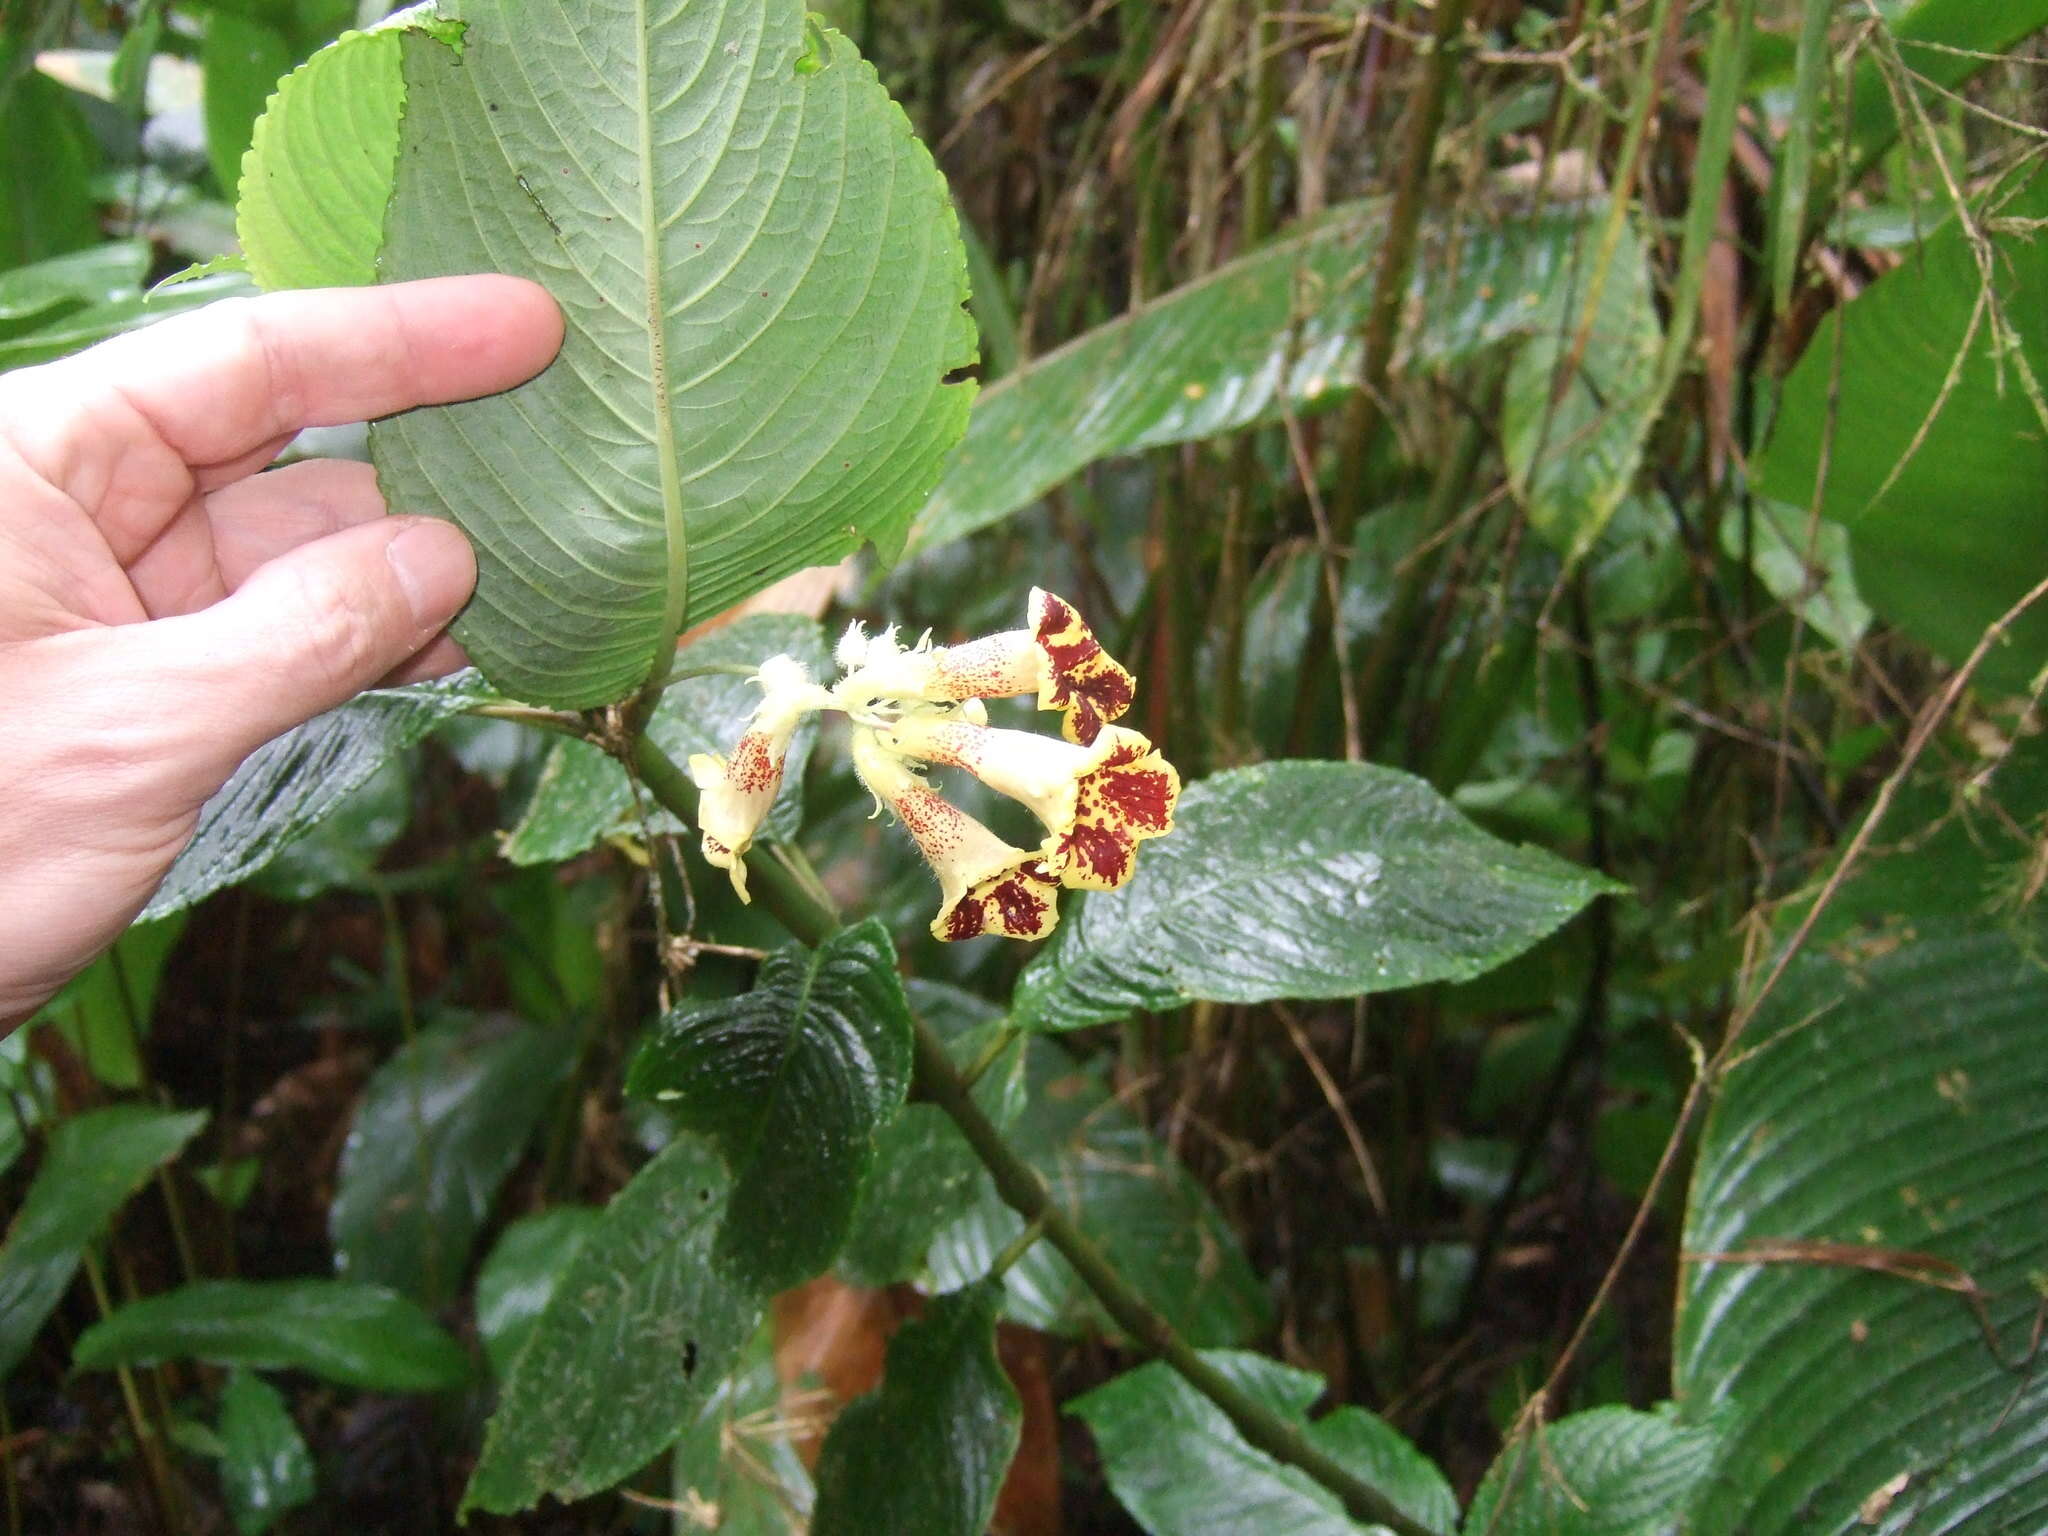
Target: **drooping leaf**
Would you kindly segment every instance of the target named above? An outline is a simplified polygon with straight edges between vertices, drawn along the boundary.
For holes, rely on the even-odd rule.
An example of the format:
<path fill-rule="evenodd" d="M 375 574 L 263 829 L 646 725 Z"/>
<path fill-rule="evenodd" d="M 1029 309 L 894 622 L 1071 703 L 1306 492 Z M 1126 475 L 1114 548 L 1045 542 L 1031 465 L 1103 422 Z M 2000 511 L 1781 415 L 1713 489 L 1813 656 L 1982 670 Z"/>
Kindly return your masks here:
<path fill-rule="evenodd" d="M 1028 1038 L 1013 1045 L 1024 1102 L 1005 1128 L 1010 1144 L 1044 1178 L 1055 1201 L 1079 1222 L 1126 1278 L 1188 1339 L 1200 1346 L 1238 1344 L 1256 1336 L 1267 1324 L 1266 1294 L 1230 1228 L 1185 1168 L 1104 1085 L 1099 1075 L 1046 1038 Z M 1004 1275 L 1009 1317 L 1030 1327 L 1061 1333 L 1101 1331 L 1111 1327 L 1081 1280 L 1049 1244 L 1040 1242 L 1018 1259 Z M 939 1231 L 926 1260 L 936 1286 L 961 1288 L 977 1280 L 1022 1228 L 1022 1219 L 999 1199 L 988 1174 L 975 1176 L 973 1205 Z M 998 1116 L 1012 1072 L 1010 1062 L 997 1061 L 975 1083 L 984 1110 Z"/>
<path fill-rule="evenodd" d="M 640 832 L 640 813 L 623 767 L 590 744 L 564 738 L 554 744 L 520 822 L 507 837 L 503 852 L 515 864 L 553 863 L 581 854 L 613 831 Z M 694 753 L 729 754 L 761 697 L 760 690 L 742 676 L 710 675 L 671 684 L 647 725 L 650 736 L 674 762 L 683 763 Z M 719 628 L 678 651 L 677 671 L 721 665 L 754 665 L 774 655 L 789 654 L 806 663 L 821 680 L 829 675 L 830 657 L 817 624 L 807 619 L 783 615 L 754 615 Z M 799 724 L 785 760 L 783 787 L 763 826 L 764 838 L 787 838 L 795 833 L 801 818 L 801 783 L 817 731 L 814 717 Z M 648 828 L 656 833 L 684 831 L 676 817 L 644 797 Z"/>
<path fill-rule="evenodd" d="M 0 330 L 0 372 L 46 362 L 69 355 L 111 337 L 149 325 L 155 321 L 223 299 L 243 295 L 251 291 L 245 278 L 232 274 L 197 279 L 160 292 L 125 291 L 83 306 L 50 313 L 20 330 Z"/>
<path fill-rule="evenodd" d="M 1854 1530 L 1873 1496 L 1890 1509 L 1883 1530 L 1940 1533 L 2033 1528 L 2048 1503 L 2048 1376 L 2021 1363 L 2041 1314 L 2048 1227 L 2026 1216 L 2043 1198 L 2039 1147 L 2048 1144 L 2048 1062 L 2039 1037 L 2048 984 L 2033 941 L 1964 910 L 1846 937 L 1796 962 L 1757 1017 L 1721 1087 L 1704 1131 L 1687 1221 L 1674 1380 L 1688 1420 L 1720 1420 L 1726 1435 L 1692 1528 L 1704 1533 Z"/>
<path fill-rule="evenodd" d="M 328 1215 L 338 1271 L 344 1278 L 388 1286 L 435 1309 L 454 1297 L 466 1267 L 470 1246 L 505 1176 L 511 1171 L 574 1057 L 576 1040 L 568 1031 L 542 1029 L 506 1018 L 456 1019 L 431 1025 L 382 1064 L 367 1087 L 343 1152 L 339 1181 Z"/>
<path fill-rule="evenodd" d="M 682 1136 L 647 1165 L 614 1199 L 559 1281 L 510 1370 L 463 1505 L 504 1514 L 530 1507 L 548 1492 L 569 1500 L 610 1486 L 640 1467 L 674 1440 L 732 1368 L 763 1310 L 764 1296 L 734 1279 L 713 1252 L 726 1207 L 727 1179 L 703 1145 Z"/>
<path fill-rule="evenodd" d="M 415 25 L 455 46 L 461 30 L 416 5 L 365 31 L 345 33 L 283 79 L 252 131 L 250 151 L 241 163 L 236 215 L 237 233 L 256 281 L 266 290 L 367 284 L 374 281 L 396 160 L 404 96 L 399 37 Z"/>
<path fill-rule="evenodd" d="M 1223 773 L 1191 787 L 1180 801 L 1174 833 L 1146 847 L 1133 880 L 1117 893 L 1089 898 L 1063 925 L 1054 943 L 1023 973 L 1012 1014 L 1027 1029 L 1067 1029 L 1203 999 L 1236 1002 L 1345 996 L 1475 976 L 1523 951 L 1615 884 L 1535 848 L 1511 846 L 1480 832 L 1422 780 L 1376 765 L 1287 760 Z"/>
<path fill-rule="evenodd" d="M 1135 1369 L 1075 1400 L 1069 1408 L 1091 1428 L 1113 1491 L 1150 1536 L 1236 1536 L 1249 1531 L 1268 1536 L 1361 1536 L 1374 1529 L 1353 1522 L 1333 1492 L 1245 1442 L 1222 1411 L 1161 1362 Z M 1310 1440 L 1420 1523 L 1447 1534 L 1457 1522 L 1457 1500 L 1438 1469 L 1386 1422 L 1359 1408 L 1343 1407 L 1311 1422 L 1307 1413 L 1323 1390 L 1322 1378 L 1254 1353 L 1209 1350 L 1204 1357 L 1272 1411 L 1299 1424 Z"/>
<path fill-rule="evenodd" d="M 677 634 L 792 570 L 835 560 L 869 540 L 891 557 L 965 423 L 972 388 L 944 381 L 974 357 L 962 249 L 944 181 L 869 67 L 841 35 L 807 26 L 802 0 L 723 0 L 619 10 L 571 0 L 541 6 L 465 0 L 463 52 L 413 34 L 403 40 L 406 112 L 379 276 L 386 280 L 492 269 L 539 279 L 563 305 L 569 330 L 560 360 L 536 380 L 494 399 L 410 413 L 372 428 L 372 451 L 393 504 L 450 514 L 477 544 L 482 576 L 456 634 L 491 679 L 533 702 L 580 708 L 620 698 L 666 661 Z"/>
<path fill-rule="evenodd" d="M 91 176 L 99 156 L 71 92 L 40 73 L 29 72 L 0 85 L 0 268 L 14 267 L 94 245 L 99 233 Z"/>
<path fill-rule="evenodd" d="M 294 62 L 290 41 L 278 27 L 262 17 L 222 7 L 207 11 L 200 55 L 204 84 L 204 116 L 207 151 L 219 188 L 232 199 L 241 181 L 243 160 L 251 144 L 254 127 L 271 95 Z"/>
<path fill-rule="evenodd" d="M 475 1302 L 477 1329 L 495 1376 L 504 1379 L 562 1277 L 602 1219 L 602 1211 L 590 1206 L 555 1206 L 509 1224 L 478 1273 Z"/>
<path fill-rule="evenodd" d="M 436 1392 L 461 1388 L 471 1375 L 469 1357 L 414 1302 L 382 1287 L 335 1280 L 222 1280 L 200 1281 L 125 1305 L 81 1335 L 74 1349 L 74 1365 L 91 1370 L 186 1359 L 257 1369 L 300 1369 L 343 1386 L 390 1392 Z"/>
<path fill-rule="evenodd" d="M 1003 1300 L 1001 1282 L 985 1281 L 934 1299 L 925 1317 L 904 1327 L 889 1346 L 883 1383 L 877 1391 L 849 1405 L 834 1424 L 819 1455 L 813 1536 L 861 1536 L 882 1531 L 931 1536 L 983 1536 L 1017 1445 L 1023 1416 L 1019 1399 L 995 1353 L 995 1331 Z"/>
<path fill-rule="evenodd" d="M 222 1489 L 239 1536 L 261 1536 L 285 1514 L 310 1502 L 316 1494 L 313 1459 L 281 1394 L 256 1374 L 238 1369 L 230 1374 L 222 1391 L 217 1433 L 222 1447 L 220 1470 Z"/>
<path fill-rule="evenodd" d="M 1644 440 L 1660 402 L 1656 373 L 1663 339 L 1644 242 L 1632 228 L 1625 234 L 1603 273 L 1599 265 L 1600 226 L 1588 222 L 1568 250 L 1566 272 L 1573 302 L 1557 320 L 1536 329 L 1516 351 L 1503 383 L 1502 449 L 1514 484 L 1526 503 L 1532 528 L 1571 557 L 1586 554 L 1631 488 L 1641 461 Z"/>
<path fill-rule="evenodd" d="M 886 930 L 871 918 L 810 951 L 794 944 L 768 958 L 751 993 L 671 1014 L 657 1026 L 627 1073 L 627 1092 L 661 1099 L 683 1125 L 714 1140 L 732 1172 L 734 1194 L 716 1247 L 722 1262 L 766 1293 L 788 1288 L 827 1268 L 846 1238 L 865 1173 L 872 1162 L 875 1132 L 904 1099 L 912 1067 L 910 1018 Z"/>
<path fill-rule="evenodd" d="M 1464 1526 L 1466 1536 L 1659 1536 L 1684 1527 L 1712 1461 L 1717 1437 L 1710 1427 L 1681 1425 L 1667 1404 L 1663 1412 L 1645 1413 L 1621 1407 L 1598 1407 L 1537 1429 L 1505 1447 L 1476 1492 Z"/>
<path fill-rule="evenodd" d="M 917 520 L 913 541 L 922 549 L 963 537 L 1029 504 L 1097 459 L 1201 439 L 1337 404 L 1356 383 L 1362 327 L 1387 207 L 1372 200 L 1347 204 L 1008 373 L 978 399 L 963 446 Z M 1579 252 L 1588 230 L 1597 231 L 1605 206 L 1560 206 L 1488 226 L 1427 216 L 1411 299 L 1418 318 L 1403 340 L 1399 366 L 1416 371 L 1458 362 L 1489 346 L 1574 325 L 1590 291 L 1588 262 Z"/>
<path fill-rule="evenodd" d="M 206 1122 L 205 1112 L 176 1113 L 138 1105 L 118 1105 L 63 1119 L 51 1131 L 45 1156 L 0 1249 L 0 1378 L 13 1371 L 70 1283 L 87 1248 L 152 1171 L 175 1157 Z"/>
<path fill-rule="evenodd" d="M 466 672 L 439 682 L 367 693 L 280 736 L 250 756 L 227 783 L 201 810 L 198 828 L 142 916 L 149 920 L 178 911 L 250 876 L 337 807 L 388 760 L 419 742 L 439 722 L 492 695 L 474 672 Z"/>
<path fill-rule="evenodd" d="M 1788 378 L 1759 484 L 1766 495 L 1803 510 L 1812 506 L 1849 528 L 1858 590 L 1873 610 L 1954 663 L 1965 658 L 1988 626 L 2048 573 L 2048 524 L 2038 491 L 2048 472 L 2048 360 L 2048 274 L 2029 235 L 1988 223 L 1993 267 L 1988 291 L 1963 233 L 1953 220 L 1926 239 L 1919 252 L 1826 319 Z M 2048 608 L 2036 604 L 1988 655 L 1980 676 L 1997 687 L 2023 690 L 2048 654 Z M 1999 218 L 2019 223 L 2048 214 L 2048 176 L 1996 207 Z M 2003 310 L 2011 348 L 2001 346 L 1984 300 L 1989 293 Z"/>

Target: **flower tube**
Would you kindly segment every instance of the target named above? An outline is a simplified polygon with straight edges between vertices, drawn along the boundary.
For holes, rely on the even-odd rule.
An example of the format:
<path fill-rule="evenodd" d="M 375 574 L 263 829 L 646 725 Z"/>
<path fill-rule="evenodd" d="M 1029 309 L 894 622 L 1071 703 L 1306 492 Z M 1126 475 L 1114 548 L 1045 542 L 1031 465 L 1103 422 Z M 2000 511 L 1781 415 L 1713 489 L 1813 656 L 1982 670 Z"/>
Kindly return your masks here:
<path fill-rule="evenodd" d="M 965 768 L 994 789 L 1027 805 L 1048 830 L 1043 852 L 1048 869 L 1064 887 L 1109 890 L 1124 884 L 1134 870 L 1136 842 L 1169 832 L 1180 786 L 1178 774 L 1140 733 L 1113 726 L 1102 727 L 1087 747 L 1023 732 L 980 726 L 951 717 L 911 714 L 880 732 L 881 743 L 892 751 L 918 759 Z"/>
<path fill-rule="evenodd" d="M 813 683 L 806 667 L 789 656 L 776 656 L 765 661 L 754 678 L 765 693 L 729 758 L 711 754 L 692 754 L 687 766 L 701 793 L 698 810 L 703 855 L 712 866 L 726 870 L 741 901 L 749 902 L 744 857 L 779 792 L 785 759 L 797 725 L 806 714 L 832 703 L 831 693 Z"/>
<path fill-rule="evenodd" d="M 1021 939 L 1042 939 L 1057 923 L 1057 881 L 1045 864 L 1041 850 L 1016 849 L 936 793 L 869 729 L 856 726 L 852 736 L 852 761 L 865 786 L 895 813 L 939 878 L 943 903 L 929 930 L 941 941 L 955 941 L 985 934 Z"/>

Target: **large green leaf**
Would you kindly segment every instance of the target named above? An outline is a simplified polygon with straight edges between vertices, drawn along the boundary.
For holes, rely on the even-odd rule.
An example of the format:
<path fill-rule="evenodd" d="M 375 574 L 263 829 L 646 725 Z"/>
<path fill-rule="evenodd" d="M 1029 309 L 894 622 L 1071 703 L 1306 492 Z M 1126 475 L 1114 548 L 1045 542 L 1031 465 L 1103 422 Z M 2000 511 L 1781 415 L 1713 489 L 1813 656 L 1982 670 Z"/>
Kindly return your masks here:
<path fill-rule="evenodd" d="M 73 1362 L 80 1369 L 104 1369 L 182 1359 L 261 1369 L 300 1369 L 341 1385 L 388 1392 L 435 1392 L 460 1388 L 470 1377 L 470 1362 L 460 1347 L 413 1302 L 385 1288 L 335 1280 L 308 1279 L 275 1281 L 204 1280 L 123 1306 L 79 1336 Z"/>
<path fill-rule="evenodd" d="M 667 664 L 676 634 L 788 572 L 841 557 L 870 539 L 891 557 L 965 423 L 972 387 L 944 381 L 974 357 L 963 253 L 944 181 L 873 73 L 842 36 L 807 24 L 802 0 L 673 0 L 642 7 L 465 0 L 462 53 L 414 33 L 403 38 L 406 111 L 379 275 L 386 280 L 494 269 L 538 279 L 561 301 L 569 327 L 561 359 L 535 381 L 489 400 L 410 413 L 372 428 L 372 452 L 392 503 L 452 515 L 477 544 L 482 578 L 456 633 L 489 677 L 535 703 L 588 707 L 618 698 Z"/>
<path fill-rule="evenodd" d="M 83 250 L 41 260 L 0 273 L 0 337 L 9 337 L 21 322 L 47 317 L 52 310 L 73 308 L 138 292 L 150 261 L 148 242 L 133 239 L 109 241 Z"/>
<path fill-rule="evenodd" d="M 1380 1527 L 1362 1527 L 1349 1517 L 1335 1493 L 1245 1442 L 1223 1412 L 1160 1362 L 1127 1373 L 1074 1401 L 1070 1410 L 1089 1423 L 1112 1488 L 1150 1536 L 1361 1536 Z M 1362 1409 L 1344 1406 L 1311 1423 L 1307 1413 L 1324 1389 L 1322 1378 L 1256 1354 L 1213 1350 L 1204 1357 L 1276 1414 L 1295 1421 L 1315 1445 L 1388 1497 L 1402 1512 L 1435 1531 L 1449 1533 L 1458 1519 L 1455 1496 L 1437 1468 L 1387 1423 Z"/>
<path fill-rule="evenodd" d="M 91 303 L 46 314 L 32 324 L 0 333 L 0 372 L 50 361 L 73 353 L 111 337 L 225 298 L 245 295 L 251 291 L 245 277 L 231 272 L 207 276 L 149 293 L 136 290 L 116 293 Z"/>
<path fill-rule="evenodd" d="M 282 735 L 252 754 L 201 811 L 196 831 L 142 916 L 155 919 L 185 908 L 253 874 L 337 807 L 388 760 L 419 742 L 437 724 L 492 694 L 471 671 L 443 681 L 365 694 Z"/>
<path fill-rule="evenodd" d="M 528 805 L 504 843 L 504 855 L 515 864 L 555 863 L 582 853 L 612 832 L 641 832 L 641 809 L 647 810 L 647 827 L 656 832 L 683 831 L 678 819 L 643 795 L 637 802 L 625 771 L 614 758 L 585 742 L 564 738 L 554 742 Z M 664 693 L 646 729 L 654 741 L 678 764 L 694 753 L 730 753 L 762 694 L 747 678 L 710 674 L 674 683 Z M 815 677 L 829 674 L 830 658 L 818 625 L 807 619 L 783 615 L 755 615 L 722 627 L 678 651 L 677 672 L 714 666 L 755 665 L 773 655 L 788 654 L 810 665 Z M 785 759 L 783 788 L 762 827 L 765 838 L 787 838 L 796 832 L 802 816 L 802 778 L 816 734 L 815 716 L 799 724 Z"/>
<path fill-rule="evenodd" d="M 1465 1536 L 1664 1536 L 1682 1528 L 1701 1491 L 1717 1442 L 1712 1428 L 1681 1425 L 1667 1409 L 1654 1415 L 1616 1406 L 1593 1409 L 1536 1429 L 1505 1447 L 1476 1492 L 1464 1526 Z"/>
<path fill-rule="evenodd" d="M 615 1197 L 559 1281 L 512 1366 L 463 1505 L 503 1514 L 528 1508 L 549 1492 L 569 1500 L 610 1486 L 648 1462 L 696 1418 L 707 1396 L 731 1370 L 762 1312 L 765 1297 L 732 1277 L 712 1251 L 726 1208 L 726 1177 L 702 1145 L 685 1136 L 666 1148 Z"/>
<path fill-rule="evenodd" d="M 435 1309 L 450 1301 L 461 1283 L 471 1244 L 502 1182 L 519 1158 L 539 1118 L 557 1091 L 576 1050 L 574 1035 L 501 1018 L 447 1020 L 428 1027 L 381 1066 L 366 1089 L 343 1153 L 339 1181 L 328 1215 L 338 1271 L 344 1278 L 389 1286 Z"/>
<path fill-rule="evenodd" d="M 252 1372 L 232 1371 L 221 1396 L 218 1432 L 221 1448 L 220 1474 L 223 1493 L 239 1536 L 260 1536 L 285 1514 L 311 1501 L 315 1494 L 314 1462 L 281 1394 Z"/>
<path fill-rule="evenodd" d="M 266 103 L 294 62 L 291 44 L 283 31 L 266 19 L 222 7 L 207 11 L 200 58 L 204 84 L 204 116 L 207 150 L 219 187 L 232 198 L 241 182 L 243 159 L 251 144 L 254 126 Z M 339 143 L 329 153 L 343 149 Z"/>
<path fill-rule="evenodd" d="M 990 1114 L 1009 1121 L 1005 1132 L 1015 1150 L 1043 1176 L 1053 1199 L 1088 1231 L 1118 1269 L 1187 1338 L 1199 1345 L 1238 1344 L 1258 1335 L 1269 1321 L 1265 1292 L 1230 1228 L 1173 1153 L 1110 1093 L 1095 1070 L 1082 1066 L 1050 1039 L 1028 1037 L 1010 1047 L 1021 1060 L 993 1062 L 976 1083 L 976 1097 Z M 1041 1330 L 1073 1333 L 1108 1328 L 1086 1286 L 1050 1244 L 1038 1242 L 1003 1275 L 1010 1318 Z M 974 1204 L 939 1231 L 926 1261 L 938 1288 L 962 1288 L 981 1276 L 1022 1229 L 1022 1219 L 999 1199 L 985 1171 L 974 1178 Z M 1013 1118 L 1000 1113 L 1012 1080 L 1025 1090 Z"/>
<path fill-rule="evenodd" d="M 1859 158 L 1870 157 L 1891 144 L 1902 130 L 1897 110 L 1902 99 L 1894 84 L 1926 94 L 1930 118 L 1942 121 L 1941 104 L 1917 82 L 1922 81 L 1949 92 L 2036 30 L 2048 25 L 2048 0 L 1920 0 L 1892 20 L 1890 30 L 1899 47 L 1900 63 L 1917 79 L 1901 82 L 1889 76 L 1873 45 L 1864 48 L 1847 98 L 1853 103 L 1849 131 Z"/>
<path fill-rule="evenodd" d="M 2019 1365 L 2041 1312 L 2048 1228 L 2038 1217 L 2048 1193 L 2040 1151 L 2048 1142 L 2048 1057 L 2040 1039 L 2048 986 L 2032 942 L 1967 916 L 1916 918 L 1908 929 L 1848 937 L 1795 963 L 1754 1023 L 1722 1084 L 1704 1133 L 1689 1206 L 1674 1378 L 1688 1419 L 1723 1421 L 1727 1438 L 1693 1529 L 1709 1534 L 1860 1530 L 1860 1508 L 1903 1474 L 1882 1530 L 1936 1533 L 2039 1529 L 2048 1504 L 2048 1373 Z M 1983 1326 L 1960 1286 L 1978 1288 Z"/>
<path fill-rule="evenodd" d="M 882 1387 L 845 1408 L 826 1439 L 817 1464 L 817 1503 L 811 1536 L 864 1536 L 883 1531 L 909 1536 L 983 1536 L 1021 1433 L 1021 1404 L 995 1353 L 995 1331 L 1004 1298 L 1000 1281 L 985 1281 L 934 1299 L 925 1317 L 905 1327 L 890 1344 Z"/>
<path fill-rule="evenodd" d="M 0 1249 L 0 1377 L 12 1372 L 68 1286 L 87 1248 L 151 1171 L 173 1158 L 206 1122 L 205 1112 L 176 1113 L 137 1105 L 120 1105 L 85 1113 L 58 1123 L 51 1133 L 44 1158 Z"/>
<path fill-rule="evenodd" d="M 1089 898 L 1024 974 L 1013 1002 L 1016 1021 L 1032 1030 L 1073 1028 L 1202 999 L 1235 1002 L 1347 996 L 1475 976 L 1521 952 L 1615 884 L 1540 850 L 1502 843 L 1477 829 L 1421 780 L 1377 765 L 1288 761 L 1229 771 L 1192 786 L 1181 799 L 1174 834 L 1146 847 L 1133 880 L 1118 893 Z"/>
<path fill-rule="evenodd" d="M 919 517 L 913 538 L 921 548 L 959 538 L 1016 511 L 1098 459 L 1202 438 L 1335 405 L 1357 381 L 1363 321 L 1387 207 L 1375 200 L 1348 204 L 1007 374 L 978 399 L 964 444 Z M 1596 238 L 1604 205 L 1562 206 L 1491 225 L 1429 216 L 1411 297 L 1416 320 L 1402 343 L 1401 366 L 1411 371 L 1446 366 L 1504 341 L 1574 327 L 1590 293 L 1589 233 Z M 1642 261 L 1632 237 L 1620 260 L 1625 275 Z"/>
<path fill-rule="evenodd" d="M 2026 378 L 2048 390 L 2048 274 L 2030 230 L 1991 223 L 1992 289 L 2011 327 L 2014 351 L 2002 352 L 1980 300 L 1986 288 L 1963 231 L 1952 221 L 1927 239 L 1919 252 L 1823 323 L 1787 381 L 1760 482 L 1765 494 L 1802 509 L 1812 506 L 1850 528 L 1857 589 L 1874 610 L 1953 662 L 1963 660 L 1989 625 L 2048 573 L 2048 524 L 2040 489 L 2048 480 L 2048 421 Z M 2048 653 L 2048 609 L 2036 604 L 1987 658 L 1982 676 L 2001 687 L 2024 689 Z M 1997 209 L 2001 218 L 2022 221 L 2048 215 L 2048 176 Z"/>
<path fill-rule="evenodd" d="M 878 919 L 835 934 L 814 951 L 794 944 L 768 958 L 749 994 L 670 1014 L 657 1026 L 630 1067 L 627 1090 L 663 1101 L 681 1124 L 714 1140 L 733 1174 L 732 1201 L 716 1246 L 720 1258 L 765 1293 L 787 1288 L 824 1270 L 843 1245 L 873 1152 L 875 1131 L 900 1105 L 908 1088 L 912 1058 L 910 1018 L 887 933 Z"/>
<path fill-rule="evenodd" d="M 0 268 L 16 266 L 90 246 L 100 235 L 90 177 L 99 156 L 72 92 L 42 74 L 30 72 L 0 84 Z"/>

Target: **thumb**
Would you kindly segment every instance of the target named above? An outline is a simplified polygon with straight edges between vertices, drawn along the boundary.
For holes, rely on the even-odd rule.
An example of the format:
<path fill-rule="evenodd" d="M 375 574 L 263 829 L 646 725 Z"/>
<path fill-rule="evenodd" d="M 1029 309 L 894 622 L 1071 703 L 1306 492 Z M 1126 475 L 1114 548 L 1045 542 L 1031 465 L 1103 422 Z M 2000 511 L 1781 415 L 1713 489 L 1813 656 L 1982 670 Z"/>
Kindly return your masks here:
<path fill-rule="evenodd" d="M 184 656 L 160 658 L 184 684 L 192 722 L 236 762 L 264 742 L 372 686 L 431 642 L 469 598 L 478 572 L 470 543 L 453 524 L 437 519 L 389 517 L 373 520 L 304 544 L 263 564 L 231 595 L 201 612 L 147 626 Z"/>

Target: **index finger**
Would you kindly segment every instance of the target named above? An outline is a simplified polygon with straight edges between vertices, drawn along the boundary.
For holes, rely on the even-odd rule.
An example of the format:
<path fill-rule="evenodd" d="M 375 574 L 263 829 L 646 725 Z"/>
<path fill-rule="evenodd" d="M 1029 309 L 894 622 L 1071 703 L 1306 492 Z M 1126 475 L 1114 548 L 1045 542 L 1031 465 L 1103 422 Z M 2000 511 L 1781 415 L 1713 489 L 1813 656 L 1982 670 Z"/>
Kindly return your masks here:
<path fill-rule="evenodd" d="M 20 402 L 45 421 L 29 454 L 46 476 L 89 506 L 122 499 L 123 468 L 165 473 L 164 450 L 186 471 L 229 463 L 306 426 L 340 424 L 493 393 L 530 378 L 552 359 L 562 339 L 561 313 L 543 288 L 521 279 L 485 273 L 373 287 L 284 292 L 217 304 L 120 337 L 41 370 L 32 399 Z"/>

